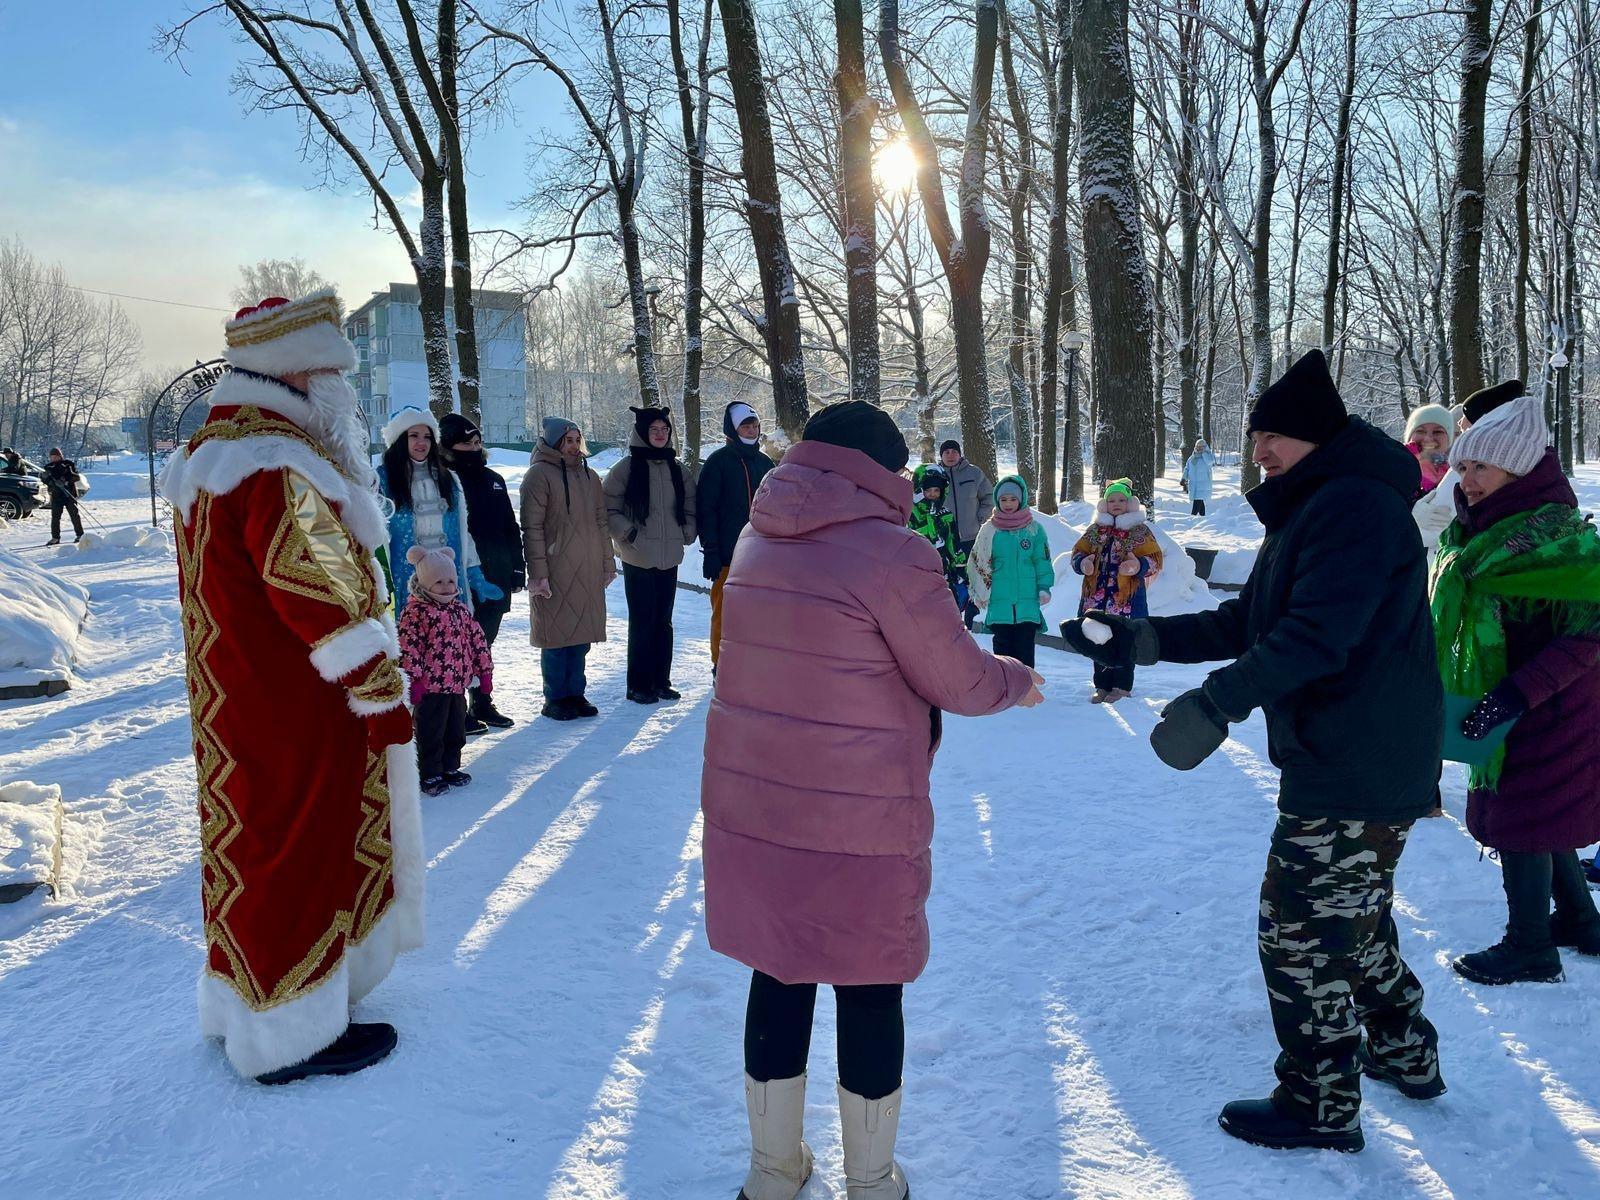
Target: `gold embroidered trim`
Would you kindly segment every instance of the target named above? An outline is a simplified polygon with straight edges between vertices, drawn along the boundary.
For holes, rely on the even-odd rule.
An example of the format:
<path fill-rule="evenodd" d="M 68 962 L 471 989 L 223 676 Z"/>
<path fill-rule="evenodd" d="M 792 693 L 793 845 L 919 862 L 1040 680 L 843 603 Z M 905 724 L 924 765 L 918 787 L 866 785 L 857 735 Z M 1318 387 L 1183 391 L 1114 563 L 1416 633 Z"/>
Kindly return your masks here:
<path fill-rule="evenodd" d="M 382 704 L 396 702 L 402 699 L 405 693 L 404 680 L 393 660 L 384 657 L 363 680 L 350 689 L 350 695 L 356 700 L 372 704 Z"/>
<path fill-rule="evenodd" d="M 384 897 L 392 876 L 393 850 L 390 838 L 392 805 L 387 780 L 387 755 L 384 751 L 369 752 L 362 796 L 362 820 L 355 849 L 357 866 L 363 870 L 353 907 L 351 940 L 358 944 L 366 938 L 386 909 Z"/>
<path fill-rule="evenodd" d="M 331 297 L 325 297 L 304 307 L 291 304 L 267 312 L 283 315 L 259 316 L 255 314 L 229 323 L 226 329 L 227 346 L 233 348 L 264 343 L 327 321 L 342 335 L 339 304 Z"/>
<path fill-rule="evenodd" d="M 370 614 L 375 604 L 375 585 L 370 572 L 356 553 L 352 539 L 327 502 L 300 474 L 288 469 L 284 473 L 285 511 L 268 549 L 264 577 L 269 585 L 312 600 L 340 606 L 352 622 Z"/>

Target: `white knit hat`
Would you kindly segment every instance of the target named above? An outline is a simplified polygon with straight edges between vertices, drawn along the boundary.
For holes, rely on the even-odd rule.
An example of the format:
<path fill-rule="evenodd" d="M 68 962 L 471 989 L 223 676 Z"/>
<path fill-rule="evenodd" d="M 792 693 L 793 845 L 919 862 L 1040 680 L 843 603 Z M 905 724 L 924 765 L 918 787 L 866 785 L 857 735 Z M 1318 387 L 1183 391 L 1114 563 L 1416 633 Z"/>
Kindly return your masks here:
<path fill-rule="evenodd" d="M 1476 461 L 1498 467 L 1515 476 L 1527 475 L 1539 464 L 1550 444 L 1550 432 L 1545 422 L 1542 403 L 1536 397 L 1523 397 L 1497 407 L 1459 437 L 1450 449 L 1449 466 L 1459 471 L 1463 461 Z"/>
<path fill-rule="evenodd" d="M 1447 443 L 1454 433 L 1455 423 L 1449 410 L 1439 404 L 1421 405 L 1411 413 L 1407 421 L 1403 438 L 1404 443 L 1412 441 L 1420 427 L 1425 424 L 1438 424 L 1445 432 Z"/>
<path fill-rule="evenodd" d="M 274 296 L 239 311 L 225 326 L 227 348 L 225 356 L 233 368 L 279 378 L 297 373 L 330 370 L 346 372 L 354 370 L 357 360 L 355 347 L 343 334 L 341 304 L 331 287 L 294 300 Z"/>
<path fill-rule="evenodd" d="M 432 412 L 427 409 L 414 406 L 407 406 L 392 413 L 382 430 L 382 444 L 386 447 L 393 446 L 412 426 L 423 425 L 431 430 L 437 446 L 441 437 L 438 423 Z"/>

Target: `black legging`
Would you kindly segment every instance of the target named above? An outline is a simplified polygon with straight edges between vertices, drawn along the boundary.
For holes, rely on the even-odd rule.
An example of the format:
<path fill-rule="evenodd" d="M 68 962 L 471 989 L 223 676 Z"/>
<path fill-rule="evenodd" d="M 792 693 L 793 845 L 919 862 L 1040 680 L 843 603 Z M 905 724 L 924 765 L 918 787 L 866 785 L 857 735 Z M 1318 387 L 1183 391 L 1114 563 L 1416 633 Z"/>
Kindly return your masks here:
<path fill-rule="evenodd" d="M 1501 851 L 1500 855 L 1504 888 L 1508 903 L 1508 931 L 1514 943 L 1525 949 L 1544 950 L 1553 945 L 1550 917 L 1553 898 L 1556 913 L 1573 924 L 1582 925 L 1597 918 L 1596 907 L 1575 850 L 1554 853 Z"/>
<path fill-rule="evenodd" d="M 838 1082 L 847 1090 L 870 1100 L 882 1099 L 901 1087 L 904 1058 L 903 986 L 898 984 L 836 986 Z M 794 1078 L 806 1071 L 818 984 L 787 985 L 759 971 L 753 971 L 745 1025 L 744 1052 L 746 1072 L 757 1082 Z"/>

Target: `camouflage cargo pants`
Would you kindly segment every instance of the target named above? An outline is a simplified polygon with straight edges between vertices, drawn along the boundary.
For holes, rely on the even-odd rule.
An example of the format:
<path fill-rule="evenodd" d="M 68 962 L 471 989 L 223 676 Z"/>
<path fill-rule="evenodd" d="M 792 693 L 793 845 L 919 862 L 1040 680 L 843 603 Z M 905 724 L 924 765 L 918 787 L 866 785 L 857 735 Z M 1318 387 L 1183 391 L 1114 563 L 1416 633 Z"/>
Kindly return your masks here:
<path fill-rule="evenodd" d="M 1360 1075 L 1357 1058 L 1364 1028 L 1370 1054 L 1411 1083 L 1426 1084 L 1438 1075 L 1437 1032 L 1422 1014 L 1423 989 L 1400 955 L 1392 908 L 1394 874 L 1411 825 L 1295 817 L 1279 815 L 1261 891 L 1259 948 L 1275 1030 L 1282 1050 L 1275 1069 L 1281 1084 L 1273 1096 L 1281 1106 L 1306 1118 L 1319 1130 L 1346 1130 L 1359 1121 Z"/>

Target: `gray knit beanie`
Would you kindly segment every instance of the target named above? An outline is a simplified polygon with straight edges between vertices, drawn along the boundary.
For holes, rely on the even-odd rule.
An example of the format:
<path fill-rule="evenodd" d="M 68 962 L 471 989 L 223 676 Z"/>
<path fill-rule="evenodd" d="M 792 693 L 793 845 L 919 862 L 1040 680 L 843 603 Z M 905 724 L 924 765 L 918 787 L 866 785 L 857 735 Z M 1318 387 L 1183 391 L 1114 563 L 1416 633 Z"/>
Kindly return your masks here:
<path fill-rule="evenodd" d="M 1462 461 L 1476 461 L 1498 467 L 1516 477 L 1530 473 L 1543 457 L 1550 443 L 1550 432 L 1545 422 L 1542 404 L 1536 397 L 1523 397 L 1504 404 L 1487 414 L 1454 442 L 1449 453 L 1450 466 L 1459 472 Z"/>
<path fill-rule="evenodd" d="M 553 449 L 558 449 L 568 430 L 579 428 L 574 422 L 557 416 L 548 416 L 542 420 L 542 440 Z"/>

